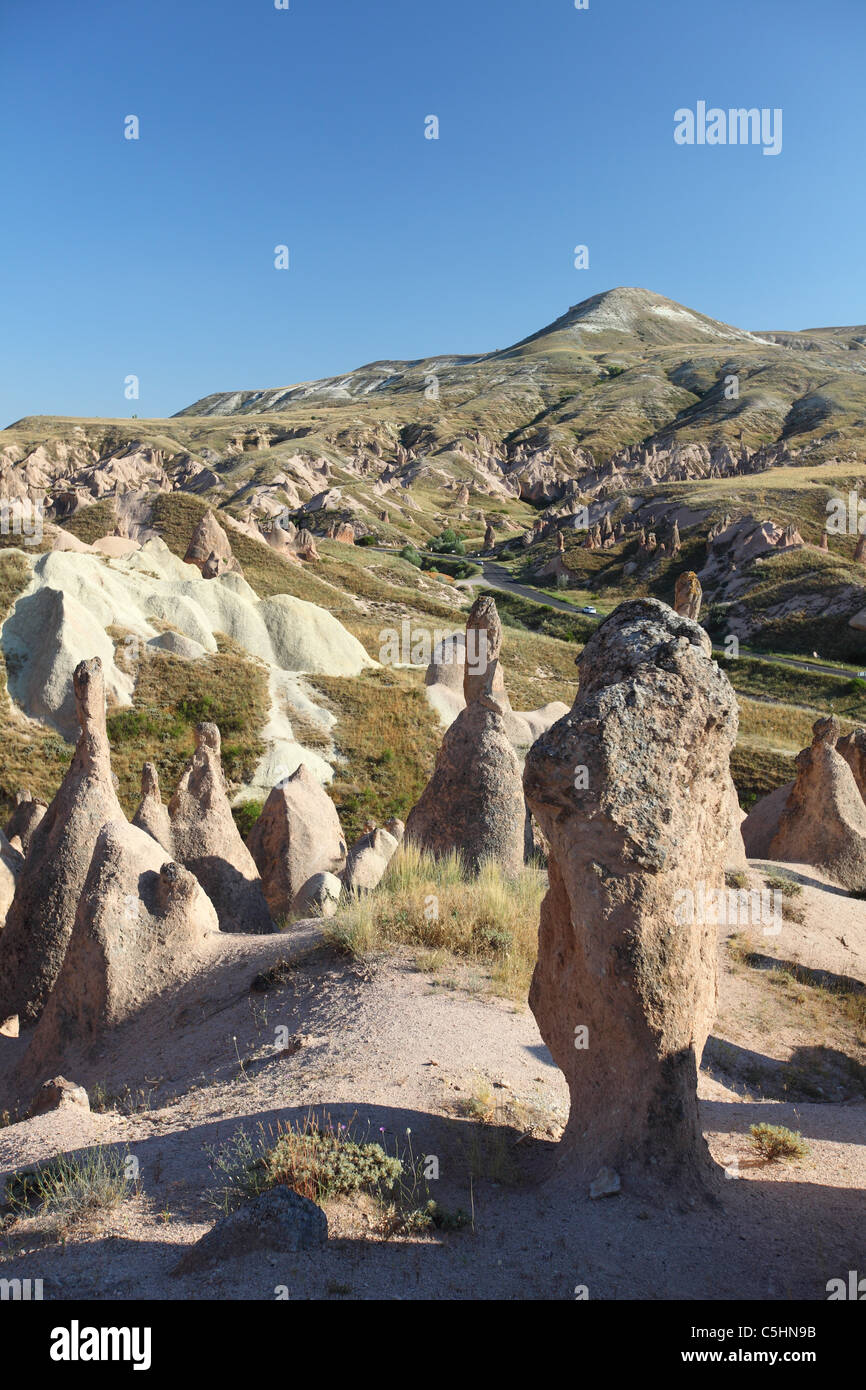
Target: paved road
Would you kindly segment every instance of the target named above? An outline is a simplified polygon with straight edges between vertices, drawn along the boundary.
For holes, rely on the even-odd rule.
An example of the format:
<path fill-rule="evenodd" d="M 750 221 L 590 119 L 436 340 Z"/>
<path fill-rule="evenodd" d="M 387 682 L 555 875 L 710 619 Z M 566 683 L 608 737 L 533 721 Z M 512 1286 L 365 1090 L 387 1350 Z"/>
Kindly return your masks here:
<path fill-rule="evenodd" d="M 459 587 L 471 587 L 480 585 L 511 594 L 529 601 L 544 604 L 555 609 L 568 612 L 573 615 L 581 613 L 576 605 L 528 585 L 515 581 L 508 570 L 500 563 L 475 556 L 465 556 L 473 563 L 482 565 L 482 575 L 456 582 Z M 741 645 L 739 654 L 753 657 L 764 662 L 815 673 L 834 675 L 850 679 L 855 674 L 851 669 L 813 661 L 804 661 L 792 657 L 772 656 Z M 726 649 L 720 644 L 714 644 L 713 651 L 723 655 Z M 428 558 L 435 560 L 441 557 L 434 552 L 421 552 Z M 374 548 L 399 553 L 387 547 Z M 604 614 L 599 614 L 595 620 L 600 621 Z"/>

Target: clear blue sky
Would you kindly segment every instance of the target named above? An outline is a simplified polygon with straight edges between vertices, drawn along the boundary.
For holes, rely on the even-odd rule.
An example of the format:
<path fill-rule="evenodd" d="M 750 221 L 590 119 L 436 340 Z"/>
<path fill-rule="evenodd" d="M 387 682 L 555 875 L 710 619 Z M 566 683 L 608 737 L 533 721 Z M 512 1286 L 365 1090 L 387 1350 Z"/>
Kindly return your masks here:
<path fill-rule="evenodd" d="M 284 12 L 269 0 L 5 1 L 0 19 L 2 361 L 0 426 L 28 414 L 167 416 L 210 391 L 273 386 L 337 373 L 378 358 L 490 350 L 516 341 L 592 294 L 619 284 L 644 286 L 745 328 L 792 328 L 864 321 L 866 2 L 857 0 L 593 0 L 585 12 L 566 0 L 296 0 Z M 754 147 L 679 147 L 673 142 L 674 110 L 703 100 L 711 105 L 783 108 L 783 149 L 775 158 Z M 131 372 L 141 379 L 140 401 L 125 401 L 122 381 Z M 290 246 L 290 270 L 273 269 L 274 246 Z M 589 245 L 590 269 L 574 270 L 572 248 Z M 124 116 L 140 117 L 140 140 L 123 139 Z M 439 117 L 440 140 L 424 139 L 424 117 Z"/>

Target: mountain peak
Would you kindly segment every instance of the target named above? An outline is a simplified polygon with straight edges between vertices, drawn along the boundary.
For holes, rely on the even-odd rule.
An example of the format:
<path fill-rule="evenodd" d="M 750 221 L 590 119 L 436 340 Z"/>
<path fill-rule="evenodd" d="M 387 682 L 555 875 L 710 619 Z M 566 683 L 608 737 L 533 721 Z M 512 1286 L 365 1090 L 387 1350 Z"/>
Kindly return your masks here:
<path fill-rule="evenodd" d="M 595 295 L 573 306 L 556 321 L 524 341 L 529 342 L 553 333 L 568 333 L 589 350 L 606 350 L 635 344 L 656 345 L 709 341 L 752 342 L 760 341 L 754 334 L 711 318 L 652 291 L 638 287 L 619 286 Z"/>

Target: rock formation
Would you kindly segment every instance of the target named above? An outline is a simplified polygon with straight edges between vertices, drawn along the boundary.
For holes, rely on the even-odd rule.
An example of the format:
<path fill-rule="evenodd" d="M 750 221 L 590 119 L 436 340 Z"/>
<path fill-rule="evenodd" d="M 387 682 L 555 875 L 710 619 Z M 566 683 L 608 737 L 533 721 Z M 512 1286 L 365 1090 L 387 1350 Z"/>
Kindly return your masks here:
<path fill-rule="evenodd" d="M 505 711 L 499 692 L 502 688 L 497 659 L 487 663 L 485 688 L 480 691 L 474 681 L 468 684 L 471 699 L 445 733 L 432 778 L 406 821 L 405 838 L 439 856 L 457 850 L 470 870 L 476 871 L 485 859 L 493 860 L 508 874 L 518 873 L 523 863 L 526 815 L 519 763 L 509 738 L 504 717 Z"/>
<path fill-rule="evenodd" d="M 0 929 L 2 929 L 14 896 L 24 859 L 24 855 L 16 848 L 20 842 L 19 837 L 14 837 L 15 843 L 11 844 L 3 832 L 0 832 Z"/>
<path fill-rule="evenodd" d="M 168 809 L 161 799 L 157 770 L 153 762 L 145 762 L 142 769 L 141 790 L 141 799 L 131 823 L 151 835 L 169 855 L 173 854 L 171 826 Z"/>
<path fill-rule="evenodd" d="M 592 1181 L 602 1167 L 684 1183 L 710 1170 L 697 1109 L 697 1070 L 716 1004 L 716 926 L 701 920 L 700 887 L 722 886 L 730 822 L 729 755 L 737 732 L 737 703 L 729 681 L 712 660 L 710 640 L 700 627 L 653 599 L 627 601 L 597 628 L 580 658 L 580 688 L 572 711 L 538 739 L 528 755 L 524 779 L 527 801 L 549 842 L 549 890 L 542 905 L 538 957 L 529 1000 L 541 1032 L 571 1089 L 571 1113 L 561 1144 L 563 1169 L 582 1182 Z"/>
<path fill-rule="evenodd" d="M 502 627 L 494 599 L 490 596 L 481 596 L 475 600 L 468 614 L 464 651 L 463 688 L 464 699 L 467 705 L 483 693 L 487 685 L 488 671 L 493 669 L 495 682 L 493 692 L 505 710 L 511 708 L 505 689 L 504 678 L 499 661 L 502 643 Z"/>
<path fill-rule="evenodd" d="M 74 672 L 73 683 L 81 730 L 75 753 L 58 791 L 32 835 L 29 850 L 0 941 L 0 1016 L 18 1012 L 23 1024 L 37 1019 L 60 971 L 70 937 L 78 903 L 100 829 L 107 820 L 124 820 L 114 787 L 106 729 L 105 698 L 101 664 L 98 658 L 80 663 Z"/>
<path fill-rule="evenodd" d="M 20 838 L 25 856 L 28 851 L 33 834 L 37 826 L 44 816 L 47 808 L 46 803 L 33 798 L 29 790 L 20 790 L 16 796 L 16 806 L 3 832 L 10 841 L 16 836 Z"/>
<path fill-rule="evenodd" d="M 792 781 L 757 800 L 740 827 L 748 859 L 770 859 L 770 847 L 779 827 L 780 820 L 794 786 Z"/>
<path fill-rule="evenodd" d="M 695 621 L 699 618 L 702 598 L 702 588 L 697 576 L 693 571 L 686 571 L 677 578 L 675 590 L 674 609 L 678 615 Z"/>
<path fill-rule="evenodd" d="M 313 874 L 295 895 L 292 904 L 292 910 L 298 917 L 317 916 L 330 917 L 335 914 L 342 894 L 343 884 L 339 877 L 329 872 Z"/>
<path fill-rule="evenodd" d="M 232 816 L 220 760 L 220 736 L 217 725 L 202 722 L 195 729 L 196 749 L 169 804 L 169 812 L 175 857 L 196 876 L 216 909 L 221 930 L 229 932 L 269 933 L 275 930 L 262 889 L 261 881 L 253 858 L 243 841 Z"/>
<path fill-rule="evenodd" d="M 866 728 L 861 727 L 838 739 L 836 743 L 836 750 L 846 761 L 850 767 L 862 798 L 866 801 Z"/>
<path fill-rule="evenodd" d="M 323 873 L 338 874 L 344 865 L 347 849 L 336 808 L 319 780 L 302 762 L 294 773 L 272 789 L 260 815 L 249 834 L 246 843 L 259 871 L 266 900 L 274 918 L 286 915 L 292 908 L 295 897 L 313 875 Z"/>
<path fill-rule="evenodd" d="M 342 882 L 347 892 L 356 894 L 372 891 L 378 886 L 390 860 L 399 845 L 397 839 L 384 829 L 373 829 L 362 836 L 351 848 L 342 875 Z"/>
<path fill-rule="evenodd" d="M 835 748 L 840 732 L 838 721 L 832 716 L 819 719 L 813 724 L 813 744 L 796 756 L 797 776 L 770 847 L 769 858 L 812 865 L 849 890 L 866 891 L 866 809 L 851 767 Z"/>
<path fill-rule="evenodd" d="M 194 529 L 184 560 L 197 566 L 205 578 L 212 578 L 226 572 L 242 573 L 239 563 L 233 555 L 228 537 L 212 511 L 208 510 L 202 517 Z"/>
<path fill-rule="evenodd" d="M 100 831 L 77 911 L 63 967 L 35 1031 L 21 1069 L 31 1075 L 56 1064 L 71 1050 L 83 1058 L 104 1031 L 129 1020 L 150 1001 L 191 975 L 205 956 L 203 945 L 208 935 L 219 931 L 216 911 L 193 874 L 173 862 L 166 862 L 164 850 L 148 833 L 124 821 L 111 821 Z"/>
<path fill-rule="evenodd" d="M 854 557 L 855 562 L 866 564 L 866 534 L 858 537 L 857 543 L 855 548 Z M 823 536 L 826 540 L 826 531 Z"/>

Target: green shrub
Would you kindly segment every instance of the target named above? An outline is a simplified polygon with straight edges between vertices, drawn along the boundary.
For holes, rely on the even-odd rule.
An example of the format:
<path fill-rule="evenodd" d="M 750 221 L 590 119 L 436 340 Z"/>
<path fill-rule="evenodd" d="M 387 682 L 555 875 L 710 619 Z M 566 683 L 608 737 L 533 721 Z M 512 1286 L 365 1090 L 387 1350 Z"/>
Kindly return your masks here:
<path fill-rule="evenodd" d="M 767 1161 L 772 1162 L 782 1158 L 801 1158 L 808 1154 L 808 1148 L 801 1135 L 782 1126 L 775 1126 L 764 1122 L 750 1126 L 750 1143 L 755 1152 Z"/>
<path fill-rule="evenodd" d="M 232 808 L 232 815 L 241 836 L 245 839 L 260 816 L 263 809 L 263 802 L 256 800 L 250 800 Z"/>

